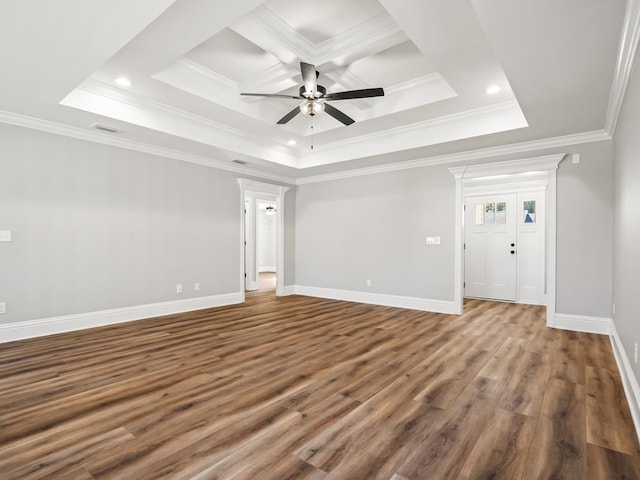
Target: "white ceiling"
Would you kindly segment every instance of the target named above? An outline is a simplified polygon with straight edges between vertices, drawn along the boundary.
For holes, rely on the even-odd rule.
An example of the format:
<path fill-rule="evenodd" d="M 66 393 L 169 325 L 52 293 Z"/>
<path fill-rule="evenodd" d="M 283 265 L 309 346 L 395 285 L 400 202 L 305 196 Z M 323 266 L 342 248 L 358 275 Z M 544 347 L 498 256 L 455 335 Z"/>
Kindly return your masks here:
<path fill-rule="evenodd" d="M 468 150 L 604 131 L 616 71 L 627 3 L 623 0 L 301 0 L 234 0 L 230 2 L 199 0 L 22 0 L 0 3 L 0 57 L 3 67 L 0 119 L 74 135 L 87 130 L 87 138 L 199 162 L 258 171 L 272 178 L 295 178 L 420 159 Z M 329 102 L 357 121 L 347 127 L 325 113 L 312 117 L 298 115 L 285 126 L 275 123 L 298 104 L 298 100 L 240 96 L 240 92 L 297 94 L 302 81 L 298 62 L 314 63 L 320 73 L 318 82 L 330 92 L 383 86 L 385 97 Z M 117 135 L 89 130 L 96 122 L 122 130 Z M 118 76 L 126 76 L 133 84 L 126 88 L 114 83 Z M 495 84 L 502 90 L 491 96 L 485 90 Z M 235 158 L 249 163 L 243 168 L 232 162 Z"/>

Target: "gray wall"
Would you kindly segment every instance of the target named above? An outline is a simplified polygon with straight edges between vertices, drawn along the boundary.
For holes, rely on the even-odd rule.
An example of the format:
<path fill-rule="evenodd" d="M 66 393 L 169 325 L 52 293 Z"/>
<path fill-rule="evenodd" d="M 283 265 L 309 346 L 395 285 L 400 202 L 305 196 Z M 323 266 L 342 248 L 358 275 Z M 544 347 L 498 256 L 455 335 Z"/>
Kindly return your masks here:
<path fill-rule="evenodd" d="M 607 141 L 572 147 L 566 151 L 580 154 L 580 164 L 573 164 L 571 158 L 565 159 L 559 167 L 557 180 L 557 302 L 556 309 L 558 313 L 611 318 L 612 292 L 612 259 L 614 194 L 613 193 L 613 142 Z"/>
<path fill-rule="evenodd" d="M 637 379 L 640 379 L 640 368 L 634 361 L 634 342 L 640 342 L 640 318 L 637 299 L 640 291 L 640 137 L 637 132 L 640 121 L 640 74 L 637 60 L 630 80 L 619 119 L 614 139 L 615 151 L 615 193 L 614 251 L 613 272 L 614 300 L 616 307 L 614 322 Z"/>
<path fill-rule="evenodd" d="M 0 124 L 0 229 L 13 231 L 12 243 L 0 243 L 0 301 L 7 301 L 7 314 L 0 316 L 1 323 L 5 323 L 239 291 L 240 219 L 239 189 L 233 173 L 17 127 Z M 285 253 L 284 284 L 331 288 L 441 300 L 453 300 L 454 180 L 444 165 L 297 186 L 285 194 Z M 557 308 L 560 313 L 605 317 L 611 316 L 613 190 L 612 141 L 521 154 L 513 159 L 558 152 L 581 153 L 580 165 L 565 159 L 558 172 L 558 233 Z M 633 136 L 624 137 L 625 122 L 622 118 L 619 143 L 630 147 L 618 162 L 625 169 L 632 169 Z M 616 177 L 622 187 L 635 178 L 625 170 Z M 441 246 L 425 246 L 426 235 L 441 236 Z M 634 191 L 629 186 L 617 200 L 618 205 Z M 184 283 L 184 294 L 175 293 L 175 283 Z M 193 282 L 201 282 L 201 292 L 193 292 Z M 630 265 L 631 258 L 624 258 L 623 266 Z"/>
<path fill-rule="evenodd" d="M 295 279 L 298 285 L 399 295 L 438 300 L 453 300 L 453 260 L 455 183 L 446 166 L 434 166 L 298 186 L 296 212 L 296 258 Z M 557 227 L 557 311 L 561 313 L 609 318 L 611 313 L 613 194 L 613 154 L 611 141 L 606 141 L 495 158 L 493 162 L 558 153 L 580 154 L 580 164 L 573 164 L 570 158 L 562 162 L 558 170 Z M 426 235 L 441 235 L 441 246 L 425 246 Z M 366 279 L 372 279 L 372 287 L 365 286 Z"/>
<path fill-rule="evenodd" d="M 13 242 L 0 244 L 0 301 L 7 301 L 7 313 L 0 316 L 0 322 L 7 323 L 202 296 L 238 292 L 240 283 L 240 190 L 233 173 L 8 125 L 0 124 L 0 230 L 12 230 Z M 184 284 L 184 293 L 176 294 L 176 283 Z M 194 282 L 200 282 L 201 292 L 194 292 Z"/>
<path fill-rule="evenodd" d="M 398 295 L 439 300 L 453 300 L 454 253 L 453 249 L 454 235 L 455 182 L 453 177 L 445 167 L 430 167 L 323 182 L 298 186 L 296 208 L 296 253 L 295 280 L 298 285 Z M 426 235 L 441 236 L 442 245 L 426 247 L 425 240 Z M 366 280 L 371 280 L 372 286 L 366 287 Z"/>

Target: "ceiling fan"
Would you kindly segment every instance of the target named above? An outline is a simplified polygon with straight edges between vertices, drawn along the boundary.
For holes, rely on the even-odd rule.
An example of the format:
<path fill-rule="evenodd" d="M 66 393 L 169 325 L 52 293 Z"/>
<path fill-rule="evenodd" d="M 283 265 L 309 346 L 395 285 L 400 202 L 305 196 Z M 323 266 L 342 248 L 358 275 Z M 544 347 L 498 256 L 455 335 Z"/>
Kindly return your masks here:
<path fill-rule="evenodd" d="M 356 121 L 344 113 L 326 102 L 328 100 L 345 100 L 384 96 L 384 92 L 383 88 L 373 88 L 354 90 L 332 93 L 327 93 L 325 87 L 317 84 L 317 80 L 319 73 L 314 65 L 303 62 L 299 62 L 303 80 L 303 86 L 300 87 L 298 96 L 293 95 L 275 94 L 249 93 L 242 93 L 240 95 L 270 97 L 303 100 L 301 104 L 288 113 L 276 123 L 279 124 L 285 124 L 300 113 L 311 116 L 324 111 L 345 125 L 350 125 Z"/>

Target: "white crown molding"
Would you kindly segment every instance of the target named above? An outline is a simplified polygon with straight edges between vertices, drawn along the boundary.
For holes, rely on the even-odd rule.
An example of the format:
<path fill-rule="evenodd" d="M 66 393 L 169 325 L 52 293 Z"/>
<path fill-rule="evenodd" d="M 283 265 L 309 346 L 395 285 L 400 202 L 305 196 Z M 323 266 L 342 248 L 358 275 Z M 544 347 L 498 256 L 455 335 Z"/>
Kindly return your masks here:
<path fill-rule="evenodd" d="M 465 186 L 470 183 L 475 183 L 481 181 L 486 181 L 488 177 L 499 175 L 517 175 L 533 171 L 542 171 L 557 170 L 560 163 L 565 157 L 566 153 L 555 154 L 529 158 L 465 166 L 466 167 L 457 167 L 463 169 L 461 178 L 465 181 Z M 450 169 L 458 172 L 458 169 Z"/>
<path fill-rule="evenodd" d="M 458 163 L 468 161 L 522 153 L 552 148 L 611 140 L 610 135 L 603 131 L 596 131 L 550 138 L 475 150 L 470 150 L 458 153 L 437 156 L 420 159 L 381 165 L 373 167 L 367 167 L 320 175 L 301 177 L 296 180 L 297 185 L 337 180 L 355 177 L 438 165 Z"/>
<path fill-rule="evenodd" d="M 237 129 L 165 104 L 120 91 L 96 80 L 91 79 L 84 82 L 65 97 L 60 104 L 112 118 L 214 147 L 249 156 L 259 158 L 289 167 L 298 167 L 298 158 L 290 154 L 285 147 L 277 149 L 272 145 L 261 144 L 258 137 L 248 134 L 241 129 Z"/>
<path fill-rule="evenodd" d="M 610 339 L 625 393 L 632 417 L 638 438 L 640 441 L 640 388 L 629 359 L 615 326 L 615 322 L 611 322 L 611 328 Z"/>
<path fill-rule="evenodd" d="M 294 64 L 300 59 L 308 61 L 312 60 L 314 55 L 314 44 L 301 35 L 268 8 L 262 6 L 257 8 L 234 24 L 229 27 L 237 33 L 276 57 L 285 64 Z"/>
<path fill-rule="evenodd" d="M 405 81 L 386 88 L 385 90 L 385 94 L 392 95 L 404 94 L 405 93 L 412 94 L 417 90 L 421 90 L 430 89 L 444 85 L 450 88 L 449 84 L 445 80 L 440 73 L 435 72 L 430 74 Z"/>
<path fill-rule="evenodd" d="M 248 141 L 256 139 L 241 129 L 231 127 L 227 125 L 186 111 L 145 97 L 121 90 L 99 80 L 90 77 L 81 84 L 75 90 L 80 90 L 90 94 L 150 112 L 155 115 L 180 118 L 190 122 L 203 124 L 207 127 L 222 132 L 226 135 L 238 137 Z M 77 107 L 63 99 L 60 104 L 82 109 L 82 106 Z M 209 73 L 215 75 L 215 73 L 209 71 Z"/>
<path fill-rule="evenodd" d="M 352 137 L 323 146 L 320 148 L 344 148 L 361 142 L 365 142 L 369 143 L 381 138 L 386 139 L 410 132 L 422 132 L 428 128 L 440 125 L 452 125 L 459 122 L 471 119 L 475 121 L 489 120 L 496 113 L 515 108 L 519 109 L 519 104 L 515 101 L 509 101 L 497 104 L 494 104 L 469 110 L 458 112 L 448 115 L 387 129 L 381 132 L 374 132 L 356 137 Z"/>
<path fill-rule="evenodd" d="M 282 115 L 281 109 L 276 109 L 271 102 L 258 102 L 259 97 L 240 97 L 238 84 L 189 59 L 182 58 L 161 71 L 151 75 L 154 79 L 191 94 L 239 112 L 262 122 L 267 118 L 275 119 Z M 375 103 L 360 99 L 348 102 L 352 107 L 359 109 L 356 120 L 362 121 L 383 116 L 454 97 L 457 95 L 439 73 L 434 73 L 387 88 L 385 96 L 377 99 Z M 267 88 L 271 91 L 282 91 L 297 84 L 292 79 L 299 71 L 280 63 L 267 70 L 267 79 L 262 78 L 253 84 L 264 84 L 268 80 L 278 84 L 270 83 L 269 87 L 241 88 L 245 91 L 263 91 Z M 365 82 L 345 69 L 337 68 L 324 75 L 344 89 L 363 87 Z M 141 102 L 135 102 L 124 97 L 122 91 L 110 92 L 111 86 L 96 81 L 92 92 L 139 106 Z M 316 126 L 316 134 L 339 127 L 329 122 L 325 127 Z M 297 136 L 310 136 L 310 131 L 293 132 L 288 125 L 283 127 Z M 286 166 L 298 166 L 290 164 Z"/>
<path fill-rule="evenodd" d="M 628 0 L 623 26 L 613 80 L 608 105 L 605 122 L 605 131 L 612 136 L 614 135 L 620 110 L 623 102 L 629 80 L 631 75 L 640 37 L 640 0 Z"/>
<path fill-rule="evenodd" d="M 316 65 L 322 65 L 329 62 L 335 62 L 339 64 L 346 64 L 397 45 L 409 39 L 407 35 L 393 19 L 387 14 L 381 14 L 323 42 L 314 46 L 314 60 Z M 340 52 L 340 56 L 336 58 L 336 52 Z"/>
<path fill-rule="evenodd" d="M 5 324 L 0 324 L 0 343 L 61 333 L 132 321 L 154 317 L 240 303 L 244 300 L 242 293 L 230 293 L 180 300 L 170 301 L 76 314 Z"/>
<path fill-rule="evenodd" d="M 292 66 L 279 62 L 263 71 L 248 80 L 241 82 L 237 85 L 237 89 L 235 93 L 246 92 L 275 93 L 300 84 L 293 78 L 300 75 L 299 65 Z M 249 101 L 256 101 L 261 97 L 245 97 L 244 100 Z M 267 87 L 269 91 L 264 90 Z"/>
<path fill-rule="evenodd" d="M 239 88 L 238 83 L 213 71 L 190 59 L 185 57 L 181 57 L 174 63 L 185 69 L 193 72 L 202 77 L 206 78 L 216 85 L 218 89 L 236 94 L 238 93 Z M 152 79 L 158 74 L 153 74 Z"/>
<path fill-rule="evenodd" d="M 603 131 L 589 132 L 578 134 L 475 150 L 396 163 L 348 170 L 326 174 L 295 178 L 272 173 L 230 162 L 223 161 L 157 146 L 109 134 L 71 126 L 6 111 L 0 110 L 0 122 L 92 142 L 205 166 L 292 185 L 301 185 L 416 168 L 448 164 L 557 147 L 611 140 L 610 136 Z"/>
<path fill-rule="evenodd" d="M 295 178 L 271 173 L 234 163 L 218 160 L 145 143 L 109 134 L 80 128 L 14 113 L 0 110 L 0 122 L 17 126 L 73 138 L 116 147 L 167 158 L 210 167 L 241 174 L 258 177 L 287 184 L 295 184 Z"/>
<path fill-rule="evenodd" d="M 526 127 L 527 123 L 517 101 L 507 101 L 457 113 L 393 128 L 318 146 L 313 151 L 300 159 L 299 168 L 308 168 L 360 158 L 416 148 Z"/>
<path fill-rule="evenodd" d="M 285 295 L 295 294 L 337 300 L 402 308 L 432 312 L 451 314 L 459 313 L 453 301 L 437 300 L 413 297 L 376 293 L 306 286 L 296 285 L 286 287 Z"/>
<path fill-rule="evenodd" d="M 234 31 L 272 54 L 286 64 L 293 65 L 299 60 L 307 61 L 318 66 L 334 61 L 338 64 L 351 62 L 357 59 L 399 44 L 409 39 L 406 34 L 388 14 L 381 14 L 325 41 L 315 44 L 299 33 L 272 11 L 263 5 L 247 15 L 230 27 Z M 336 52 L 340 52 L 340 56 L 336 59 Z"/>
<path fill-rule="evenodd" d="M 241 97 L 238 84 L 224 77 L 196 62 L 185 58 L 182 58 L 160 71 L 150 76 L 156 80 L 187 93 L 238 112 L 262 122 L 266 119 L 274 119 L 281 115 L 280 110 L 275 108 L 270 102 L 256 102 L 257 97 Z M 257 141 L 256 137 L 251 137 L 241 130 L 235 134 L 244 135 L 246 141 Z M 196 117 L 195 121 L 201 121 L 201 117 Z"/>

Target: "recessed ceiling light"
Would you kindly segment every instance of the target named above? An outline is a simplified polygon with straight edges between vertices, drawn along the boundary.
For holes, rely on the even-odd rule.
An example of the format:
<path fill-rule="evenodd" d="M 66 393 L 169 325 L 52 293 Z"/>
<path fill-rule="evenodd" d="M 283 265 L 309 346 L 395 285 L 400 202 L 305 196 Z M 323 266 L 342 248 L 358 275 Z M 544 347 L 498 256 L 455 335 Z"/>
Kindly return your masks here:
<path fill-rule="evenodd" d="M 487 88 L 486 93 L 492 95 L 498 93 L 501 89 L 499 86 L 495 85 L 494 85 Z"/>
<path fill-rule="evenodd" d="M 132 83 L 131 82 L 128 78 L 124 77 L 117 77 L 115 80 L 116 84 L 123 87 L 127 87 L 131 86 Z"/>
<path fill-rule="evenodd" d="M 286 143 L 289 143 L 287 144 L 292 146 L 296 145 L 297 141 L 296 143 L 296 140 L 292 139 L 290 140 Z"/>

